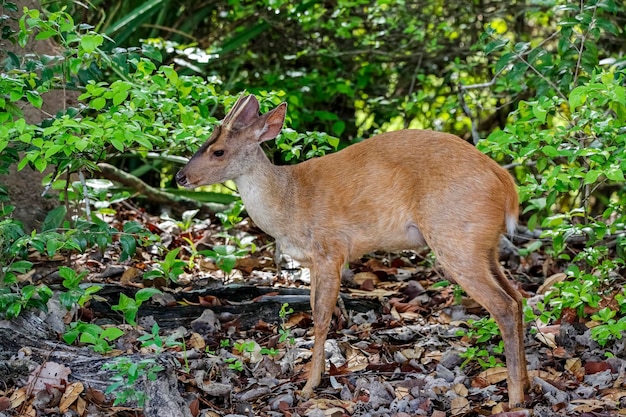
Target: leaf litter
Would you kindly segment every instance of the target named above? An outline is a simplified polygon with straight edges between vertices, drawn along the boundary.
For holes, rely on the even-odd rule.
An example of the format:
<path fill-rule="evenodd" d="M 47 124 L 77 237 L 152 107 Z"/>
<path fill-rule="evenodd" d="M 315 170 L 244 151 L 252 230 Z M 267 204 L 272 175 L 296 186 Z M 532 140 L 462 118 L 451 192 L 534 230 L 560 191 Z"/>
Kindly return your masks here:
<path fill-rule="evenodd" d="M 278 271 L 273 261 L 271 239 L 245 220 L 229 231 L 233 237 L 255 236 L 256 251 L 235 260 L 232 271 L 225 273 L 214 260 L 196 255 L 199 250 L 229 243 L 218 225 L 196 222 L 184 233 L 172 219 L 159 219 L 129 210 L 108 221 L 119 229 L 124 220 L 142 221 L 171 251 L 180 247 L 179 259 L 189 266 L 190 256 L 196 256 L 193 268 L 185 267 L 175 283 L 165 279 L 143 280 L 143 276 L 166 257 L 154 247 L 139 248 L 133 260 L 119 261 L 120 250 L 115 246 L 102 253 L 94 251 L 73 258 L 73 268 L 90 272 L 85 281 L 106 287 L 80 313 L 95 323 L 117 324 L 127 333 L 115 342 L 115 351 L 102 355 L 80 346 L 80 358 L 104 363 L 118 357 L 153 358 L 165 368 L 156 382 L 141 378 L 135 389 L 163 393 L 147 399 L 146 408 L 137 408 L 135 403 L 113 406 L 116 393 L 104 395 L 112 373 L 100 372 L 86 377 L 80 361 L 59 362 L 50 358 L 69 347 L 58 341 L 43 338 L 51 357 L 33 354 L 27 341 L 10 349 L 2 345 L 7 363 L 28 362 L 21 374 L 0 376 L 0 415 L 64 415 L 319 416 L 578 416 L 585 417 L 626 415 L 626 337 L 602 348 L 591 339 L 588 323 L 562 321 L 548 326 L 539 322 L 528 324 L 526 343 L 532 386 L 525 409 L 508 410 L 506 390 L 506 370 L 502 353 L 497 351 L 498 336 L 480 345 L 494 361 L 491 366 L 482 366 L 475 360 L 467 361 L 463 355 L 478 344 L 476 339 L 458 335 L 460 329 L 467 335 L 468 323 L 489 316 L 482 308 L 458 293 L 453 285 L 440 285 L 446 278 L 426 253 L 376 254 L 353 263 L 343 276 L 342 301 L 337 306 L 326 345 L 327 371 L 314 398 L 304 400 L 297 392 L 304 385 L 313 341 L 306 271 L 288 264 Z M 110 309 L 121 293 L 131 296 L 145 286 L 155 286 L 163 292 L 138 308 L 138 327 L 122 325 L 121 317 Z M 520 289 L 529 299 L 529 304 L 539 302 L 551 285 L 566 278 L 561 273 L 552 274 L 541 287 L 524 277 L 543 270 L 534 263 L 523 263 L 516 269 Z M 37 273 L 22 278 L 54 286 L 56 262 L 40 259 Z M 138 339 L 150 334 L 155 322 L 161 327 L 156 337 L 163 341 L 160 348 L 142 346 Z M 52 308 L 47 321 L 69 323 L 78 312 Z M 286 303 L 293 311 L 280 317 L 278 312 Z"/>

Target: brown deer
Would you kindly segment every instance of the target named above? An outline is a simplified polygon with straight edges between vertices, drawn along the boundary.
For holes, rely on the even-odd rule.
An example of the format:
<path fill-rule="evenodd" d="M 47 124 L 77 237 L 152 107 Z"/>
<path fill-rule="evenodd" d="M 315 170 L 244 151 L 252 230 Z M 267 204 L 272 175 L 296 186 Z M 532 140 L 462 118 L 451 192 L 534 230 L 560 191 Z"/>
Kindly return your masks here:
<path fill-rule="evenodd" d="M 285 102 L 259 117 L 259 102 L 253 95 L 241 97 L 206 142 L 176 176 L 177 183 L 188 188 L 234 180 L 249 215 L 260 228 L 275 238 L 281 250 L 311 269 L 311 305 L 313 313 L 315 337 L 310 374 L 302 393 L 308 397 L 319 384 L 325 368 L 324 345 L 339 292 L 341 271 L 348 261 L 373 251 L 415 249 L 428 245 L 441 265 L 467 293 L 492 315 L 500 328 L 505 347 L 508 381 L 509 402 L 512 407 L 523 403 L 525 390 L 529 387 L 523 339 L 522 298 L 501 270 L 498 254 L 499 240 L 503 231 L 514 232 L 518 214 L 518 198 L 514 181 L 508 172 L 462 139 L 449 134 L 424 130 L 404 130 L 385 133 L 350 146 L 338 152 L 290 166 L 276 166 L 269 161 L 260 146 L 261 142 L 274 139 L 282 130 L 287 107 Z"/>

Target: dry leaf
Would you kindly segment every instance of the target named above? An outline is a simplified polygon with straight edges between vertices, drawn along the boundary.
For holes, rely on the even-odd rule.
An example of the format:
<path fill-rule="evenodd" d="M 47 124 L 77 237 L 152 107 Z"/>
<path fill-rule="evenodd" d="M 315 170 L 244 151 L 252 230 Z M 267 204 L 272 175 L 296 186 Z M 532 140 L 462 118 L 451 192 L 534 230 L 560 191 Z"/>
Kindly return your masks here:
<path fill-rule="evenodd" d="M 566 362 L 565 369 L 569 371 L 574 374 L 575 374 L 581 369 L 582 365 L 580 358 L 571 358 L 566 360 Z"/>
<path fill-rule="evenodd" d="M 192 332 L 190 337 L 189 340 L 189 345 L 190 347 L 198 350 L 202 350 L 206 347 L 206 343 L 201 335 L 195 332 Z"/>
<path fill-rule="evenodd" d="M 350 401 L 346 401 L 334 399 L 319 398 L 315 398 L 308 401 L 306 404 L 308 407 L 304 414 L 307 415 L 315 409 L 323 410 L 325 416 L 334 415 L 326 413 L 329 411 L 333 413 L 339 411 L 343 413 L 338 415 L 342 415 L 346 413 L 351 415 L 354 411 L 355 402 Z"/>
<path fill-rule="evenodd" d="M 597 373 L 603 372 L 607 370 L 611 370 L 612 373 L 614 371 L 613 370 L 610 364 L 606 362 L 595 362 L 589 361 L 584 364 L 584 368 L 587 375 L 591 375 Z"/>
<path fill-rule="evenodd" d="M 76 401 L 76 410 L 78 415 L 80 416 L 84 416 L 87 406 L 87 402 L 82 397 L 78 397 Z"/>
<path fill-rule="evenodd" d="M 429 352 L 425 355 L 423 357 L 421 361 L 422 364 L 427 364 L 433 362 L 431 361 L 435 361 L 439 362 L 441 359 L 443 355 L 441 351 L 435 350 L 436 351 Z"/>
<path fill-rule="evenodd" d="M 458 397 L 451 400 L 451 412 L 453 416 L 457 416 L 466 414 L 470 411 L 470 407 L 469 402 L 466 398 L 462 397 Z"/>
<path fill-rule="evenodd" d="M 288 329 L 300 325 L 300 323 L 304 320 L 310 320 L 310 315 L 309 313 L 301 312 L 297 312 L 290 315 L 285 324 L 285 328 Z"/>
<path fill-rule="evenodd" d="M 55 362 L 46 362 L 42 365 L 39 365 L 31 374 L 29 377 L 28 383 L 32 388 L 32 393 L 35 394 L 40 391 L 46 389 L 46 385 L 60 386 L 67 380 L 70 373 L 71 373 L 71 369 Z"/>
<path fill-rule="evenodd" d="M 544 294 L 550 289 L 554 286 L 554 284 L 565 281 L 566 277 L 568 276 L 564 273 L 557 273 L 545 279 L 543 284 L 537 289 L 537 294 Z"/>
<path fill-rule="evenodd" d="M 591 399 L 579 399 L 577 400 L 572 400 L 570 404 L 581 404 L 577 406 L 571 411 L 582 413 L 589 413 L 595 410 L 610 409 L 615 409 L 616 403 L 612 401 L 606 401 Z"/>
<path fill-rule="evenodd" d="M 538 328 L 539 331 L 535 334 L 535 338 L 542 343 L 554 349 L 555 348 L 557 347 L 555 334 L 554 334 L 550 332 L 544 332 L 544 328 Z"/>
<path fill-rule="evenodd" d="M 16 408 L 22 404 L 27 400 L 28 396 L 27 388 L 25 387 L 21 387 L 12 394 L 10 398 L 11 405 L 10 409 L 14 409 Z"/>
<path fill-rule="evenodd" d="M 406 397 L 410 395 L 410 389 L 406 387 L 398 386 L 397 386 L 395 390 L 395 398 L 399 400 Z"/>
<path fill-rule="evenodd" d="M 10 398 L 4 396 L 0 396 L 0 412 L 9 409 L 11 406 L 11 402 Z"/>
<path fill-rule="evenodd" d="M 605 390 L 604 395 L 601 397 L 604 399 L 617 402 L 618 401 L 623 397 L 626 397 L 626 390 L 624 390 L 620 388 L 613 388 Z"/>
<path fill-rule="evenodd" d="M 372 272 L 360 272 L 355 274 L 353 278 L 354 282 L 360 286 L 362 286 L 365 282 L 369 280 L 372 284 L 377 284 L 381 281 L 380 280 L 378 276 Z"/>
<path fill-rule="evenodd" d="M 79 396 L 84 390 L 84 386 L 81 382 L 77 382 L 69 385 L 66 389 L 61 398 L 59 406 L 59 410 L 63 413 L 68 410 L 70 406 L 74 403 Z"/>
<path fill-rule="evenodd" d="M 356 372 L 367 368 L 369 361 L 366 355 L 359 349 L 354 347 L 348 343 L 340 343 L 341 347 L 345 350 L 345 356 L 347 359 L 346 367 L 352 372 Z"/>
<path fill-rule="evenodd" d="M 348 289 L 349 293 L 353 294 L 357 297 L 366 298 L 366 299 L 371 298 L 376 298 L 382 301 L 383 299 L 388 298 L 397 294 L 397 291 L 391 291 L 379 288 L 372 291 L 365 291 L 357 289 Z"/>
<path fill-rule="evenodd" d="M 454 392 L 460 396 L 463 397 L 468 397 L 466 396 L 470 393 L 469 392 L 466 386 L 462 384 L 455 384 L 453 387 Z"/>
<path fill-rule="evenodd" d="M 124 271 L 120 279 L 120 285 L 124 286 L 128 286 L 133 285 L 133 281 L 141 275 L 142 275 L 142 270 L 141 272 L 138 268 L 132 267 L 130 267 Z"/>
<path fill-rule="evenodd" d="M 423 355 L 425 350 L 424 348 L 417 345 L 413 345 L 415 346 L 411 349 L 403 349 L 400 351 L 404 357 L 405 357 L 410 360 L 410 359 L 414 359 L 419 360 L 422 356 Z"/>
<path fill-rule="evenodd" d="M 494 368 L 490 368 L 483 371 L 477 377 L 486 380 L 490 385 L 498 383 L 507 379 L 508 373 L 506 367 L 498 367 Z"/>

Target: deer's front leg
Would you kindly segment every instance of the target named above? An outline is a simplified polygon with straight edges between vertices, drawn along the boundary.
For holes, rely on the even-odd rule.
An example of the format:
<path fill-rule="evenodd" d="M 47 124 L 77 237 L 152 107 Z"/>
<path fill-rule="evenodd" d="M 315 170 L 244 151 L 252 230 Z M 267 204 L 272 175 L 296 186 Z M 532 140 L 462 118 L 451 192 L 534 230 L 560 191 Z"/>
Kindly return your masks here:
<path fill-rule="evenodd" d="M 339 292 L 340 286 L 340 275 L 342 262 L 328 262 L 323 264 L 316 264 L 311 270 L 312 298 L 311 303 L 313 311 L 314 325 L 314 337 L 315 337 L 310 371 L 308 376 L 308 380 L 302 391 L 302 396 L 309 397 L 313 393 L 313 389 L 317 387 L 321 381 L 321 376 L 325 369 L 325 352 L 324 347 L 328 332 L 330 323 Z"/>

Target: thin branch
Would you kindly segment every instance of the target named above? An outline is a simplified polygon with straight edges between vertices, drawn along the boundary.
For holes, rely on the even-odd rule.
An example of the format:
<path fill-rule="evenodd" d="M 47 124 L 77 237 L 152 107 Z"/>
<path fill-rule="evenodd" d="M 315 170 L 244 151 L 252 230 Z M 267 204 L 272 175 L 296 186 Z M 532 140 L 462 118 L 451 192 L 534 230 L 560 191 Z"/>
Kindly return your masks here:
<path fill-rule="evenodd" d="M 88 194 L 88 189 L 85 178 L 82 168 L 78 170 L 78 172 L 79 178 L 83 189 L 83 193 L 85 204 L 85 210 L 87 217 L 87 218 L 91 218 L 91 213 L 90 202 Z"/>
<path fill-rule="evenodd" d="M 575 68 L 575 72 L 573 81 L 573 85 L 575 86 L 580 73 L 581 64 L 583 53 L 585 46 L 585 41 L 588 35 L 592 28 L 593 24 L 595 20 L 597 9 L 597 4 L 593 9 L 593 15 L 591 23 L 587 31 L 583 33 L 581 39 L 580 47 L 578 51 L 578 55 L 577 64 Z M 580 0 L 581 13 L 584 9 L 584 0 Z"/>
<path fill-rule="evenodd" d="M 183 196 L 179 196 L 150 186 L 140 179 L 107 163 L 99 163 L 98 166 L 100 168 L 102 177 L 119 183 L 134 190 L 139 194 L 147 198 L 152 202 L 172 207 L 180 211 L 195 209 L 208 209 L 207 205 L 205 205 L 195 200 Z"/>
<path fill-rule="evenodd" d="M 461 84 L 459 83 L 458 95 L 459 101 L 463 110 L 463 111 L 470 120 L 471 124 L 472 140 L 474 145 L 476 145 L 480 139 L 478 131 L 476 125 L 474 115 L 473 115 L 464 98 L 463 89 Z"/>

